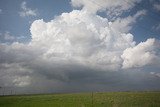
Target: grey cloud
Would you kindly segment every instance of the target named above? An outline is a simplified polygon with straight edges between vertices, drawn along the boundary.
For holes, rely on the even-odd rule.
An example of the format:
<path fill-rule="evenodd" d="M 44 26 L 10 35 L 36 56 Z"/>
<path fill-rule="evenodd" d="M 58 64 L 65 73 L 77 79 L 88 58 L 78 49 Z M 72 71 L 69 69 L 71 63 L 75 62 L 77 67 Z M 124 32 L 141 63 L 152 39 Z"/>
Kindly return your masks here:
<path fill-rule="evenodd" d="M 35 20 L 32 24 L 30 28 L 31 36 L 32 38 L 30 42 L 26 44 L 17 42 L 11 44 L 1 43 L 0 46 L 0 85 L 6 87 L 10 87 L 16 89 L 19 93 L 24 92 L 28 93 L 43 92 L 57 92 L 86 91 L 93 90 L 98 91 L 125 90 L 160 89 L 158 79 L 150 75 L 151 69 L 153 73 L 154 72 L 159 72 L 157 70 L 160 63 L 159 60 L 160 56 L 159 45 L 159 41 L 154 39 L 149 39 L 145 42 L 138 44 L 134 41 L 134 35 L 128 33 L 130 28 L 132 24 L 136 22 L 137 18 L 145 14 L 145 11 L 140 11 L 136 14 L 123 19 L 118 19 L 112 22 L 95 14 L 89 14 L 87 10 L 81 9 L 83 10 L 74 10 L 71 12 L 65 13 L 48 22 L 43 21 L 43 19 L 39 20 Z M 150 53 L 158 59 L 156 60 L 149 60 L 145 61 L 145 59 L 141 60 L 141 64 L 137 63 L 144 53 Z M 151 68 L 150 71 L 144 72 L 147 65 Z M 131 62 L 131 65 L 127 65 L 128 63 L 123 63 L 128 61 Z M 120 30 L 117 26 L 121 26 L 125 24 Z M 150 56 L 147 56 L 146 59 L 150 59 Z M 135 53 L 137 58 L 134 58 Z"/>

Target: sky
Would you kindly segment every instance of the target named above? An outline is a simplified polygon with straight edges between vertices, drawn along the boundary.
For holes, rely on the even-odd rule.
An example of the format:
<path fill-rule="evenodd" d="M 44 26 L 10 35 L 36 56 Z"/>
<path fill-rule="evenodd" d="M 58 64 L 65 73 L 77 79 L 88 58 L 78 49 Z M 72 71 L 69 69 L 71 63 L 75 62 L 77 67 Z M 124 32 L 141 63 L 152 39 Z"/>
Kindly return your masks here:
<path fill-rule="evenodd" d="M 160 20 L 160 0 L 57 0 L 0 0 L 0 86 L 2 87 L 0 90 L 0 94 L 9 94 L 11 89 L 12 91 L 18 94 L 31 93 L 43 93 L 66 92 L 104 91 L 155 91 L 160 90 Z"/>

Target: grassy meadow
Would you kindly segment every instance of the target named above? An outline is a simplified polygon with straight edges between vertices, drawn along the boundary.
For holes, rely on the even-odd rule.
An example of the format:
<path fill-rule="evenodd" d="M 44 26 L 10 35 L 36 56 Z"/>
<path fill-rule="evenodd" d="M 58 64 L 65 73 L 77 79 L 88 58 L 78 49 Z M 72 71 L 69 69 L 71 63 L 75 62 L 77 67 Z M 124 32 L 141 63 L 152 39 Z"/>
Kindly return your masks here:
<path fill-rule="evenodd" d="M 37 95 L 31 95 L 3 96 L 0 97 L 0 107 L 160 107 L 160 92 L 105 92 L 103 93 L 84 93 L 66 94 L 55 94 Z"/>

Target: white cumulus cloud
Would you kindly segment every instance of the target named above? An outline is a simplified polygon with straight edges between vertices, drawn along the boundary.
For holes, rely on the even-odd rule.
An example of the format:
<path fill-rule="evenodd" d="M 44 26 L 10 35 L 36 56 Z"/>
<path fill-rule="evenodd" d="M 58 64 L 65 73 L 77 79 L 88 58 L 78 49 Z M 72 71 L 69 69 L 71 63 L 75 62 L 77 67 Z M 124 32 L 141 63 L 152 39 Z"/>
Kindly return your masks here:
<path fill-rule="evenodd" d="M 126 34 L 122 31 L 117 30 L 116 26 L 114 26 L 114 22 L 112 23 L 107 20 L 107 19 L 94 15 L 89 14 L 85 11 L 82 11 L 76 10 L 69 13 L 64 13 L 60 16 L 53 20 L 49 22 L 45 22 L 42 20 L 38 20 L 34 21 L 31 27 L 32 40 L 31 44 L 34 45 L 39 46 L 44 49 L 44 57 L 47 58 L 51 59 L 58 58 L 68 60 L 74 60 L 80 62 L 78 63 L 83 63 L 95 66 L 105 67 L 109 69 L 110 68 L 119 69 L 122 61 L 120 57 L 120 56 L 124 49 L 125 49 L 136 44 L 133 40 L 133 35 L 129 33 L 126 33 Z M 110 57 L 113 55 L 115 57 Z M 136 20 L 136 18 L 133 19 Z M 132 21 L 129 22 L 132 23 Z"/>
<path fill-rule="evenodd" d="M 32 16 L 37 16 L 37 10 L 34 10 L 27 7 L 27 3 L 25 1 L 21 3 L 21 9 L 22 9 L 19 13 L 19 14 L 21 17 Z"/>
<path fill-rule="evenodd" d="M 156 64 L 157 59 L 158 61 L 160 60 L 160 56 L 157 56 L 156 54 L 157 52 L 155 51 L 159 51 L 160 46 L 160 42 L 157 40 L 153 39 L 149 39 L 145 42 L 142 42 L 139 44 L 137 46 L 128 48 L 124 51 L 122 56 L 120 57 L 122 57 L 124 61 L 123 62 L 123 68 L 127 68 L 138 67 L 144 66 L 150 64 Z"/>

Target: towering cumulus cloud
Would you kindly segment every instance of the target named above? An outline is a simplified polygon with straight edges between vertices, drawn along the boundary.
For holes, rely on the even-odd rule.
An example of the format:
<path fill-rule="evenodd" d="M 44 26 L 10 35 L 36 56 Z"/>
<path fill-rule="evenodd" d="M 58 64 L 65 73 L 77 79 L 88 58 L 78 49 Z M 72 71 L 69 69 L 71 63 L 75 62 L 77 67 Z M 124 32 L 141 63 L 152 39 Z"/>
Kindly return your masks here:
<path fill-rule="evenodd" d="M 160 41 L 153 38 L 141 43 L 137 44 L 133 39 L 134 36 L 129 32 L 132 27 L 132 24 L 136 23 L 137 19 L 142 16 L 146 14 L 145 10 L 138 11 L 135 15 L 130 16 L 123 18 L 116 18 L 113 22 L 96 14 L 97 11 L 107 10 L 107 12 L 115 11 L 114 15 L 127 10 L 133 7 L 137 3 L 141 0 L 128 0 L 129 3 L 118 0 L 113 1 L 111 0 L 94 0 L 94 2 L 91 0 L 71 0 L 73 7 L 82 7 L 82 10 L 74 10 L 69 13 L 63 13 L 52 20 L 48 22 L 43 21 L 43 19 L 35 20 L 32 24 L 30 30 L 32 39 L 28 44 L 18 43 L 16 42 L 10 45 L 4 44 L 0 44 L 0 70 L 0 76 L 4 78 L 0 78 L 0 84 L 5 86 L 32 87 L 37 87 L 44 88 L 52 86 L 56 89 L 58 87 L 67 87 L 66 83 L 74 81 L 78 81 L 77 84 L 82 84 L 83 80 L 87 79 L 92 78 L 91 80 L 97 79 L 95 75 L 105 78 L 102 72 L 117 71 L 127 70 L 133 68 L 142 68 L 148 65 L 152 66 L 153 65 L 158 67 L 158 64 L 160 64 Z M 98 6 L 98 3 L 102 4 L 102 6 Z"/>
<path fill-rule="evenodd" d="M 54 60 L 58 58 L 60 60 L 62 59 L 67 61 L 69 60 L 73 61 L 90 66 L 110 69 L 117 69 L 121 68 L 122 59 L 121 59 L 120 55 L 122 54 L 123 50 L 130 47 L 135 45 L 135 42 L 133 40 L 133 35 L 128 33 L 129 34 L 122 33 L 114 28 L 112 23 L 111 22 L 109 23 L 107 19 L 101 17 L 94 14 L 90 14 L 85 11 L 73 10 L 75 11 L 73 11 L 69 13 L 64 13 L 60 16 L 53 20 L 47 23 L 42 20 L 37 20 L 32 24 L 31 29 L 32 38 L 31 45 L 35 46 L 34 45 L 39 46 L 39 48 L 43 48 L 44 54 L 43 52 L 43 57 L 47 59 L 52 59 Z"/>

